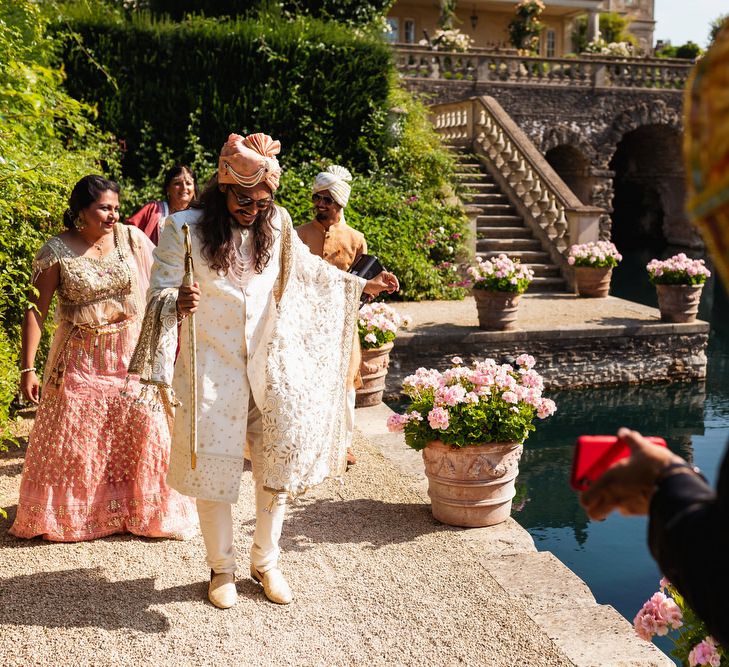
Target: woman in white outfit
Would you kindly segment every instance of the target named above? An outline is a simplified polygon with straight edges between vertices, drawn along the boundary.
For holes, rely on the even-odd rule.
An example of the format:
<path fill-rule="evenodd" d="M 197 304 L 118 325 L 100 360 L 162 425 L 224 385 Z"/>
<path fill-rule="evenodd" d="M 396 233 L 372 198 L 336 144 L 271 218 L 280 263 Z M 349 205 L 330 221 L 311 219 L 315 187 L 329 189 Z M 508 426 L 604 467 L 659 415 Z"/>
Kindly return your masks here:
<path fill-rule="evenodd" d="M 256 518 L 250 571 L 271 601 L 287 605 L 293 598 L 290 589 L 277 564 L 286 498 L 343 471 L 346 455 L 341 445 L 346 427 L 346 378 L 361 290 L 372 294 L 399 289 L 395 275 L 384 273 L 369 282 L 338 270 L 312 255 L 292 231 L 290 215 L 273 201 L 281 171 L 275 156 L 281 145 L 265 134 L 231 135 L 221 151 L 218 173 L 204 191 L 197 207 L 175 214 L 167 222 L 155 253 L 143 333 L 130 369 L 158 387 L 168 406 L 175 401 L 164 389 L 170 384 L 179 403 L 173 431 L 169 486 L 195 498 L 211 574 L 208 597 L 216 607 L 230 608 L 237 600 L 234 578 L 236 569 L 231 504 L 237 501 L 247 436 L 249 442 L 256 490 Z M 196 317 L 197 455 L 194 469 L 191 454 L 191 372 L 189 327 L 183 320 L 194 312 Z M 186 224 L 190 231 L 196 283 L 183 287 Z M 174 364 L 179 329 L 180 355 Z"/>

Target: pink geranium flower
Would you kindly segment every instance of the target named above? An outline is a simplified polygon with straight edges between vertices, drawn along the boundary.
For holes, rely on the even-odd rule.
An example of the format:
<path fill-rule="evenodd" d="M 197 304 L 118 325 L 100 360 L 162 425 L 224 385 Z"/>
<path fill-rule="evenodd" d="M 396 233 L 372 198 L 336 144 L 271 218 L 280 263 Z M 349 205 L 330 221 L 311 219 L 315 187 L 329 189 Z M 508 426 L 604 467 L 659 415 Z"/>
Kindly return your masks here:
<path fill-rule="evenodd" d="M 406 444 L 420 450 L 430 441 L 441 438 L 450 445 L 463 446 L 510 440 L 522 442 L 526 439 L 535 419 L 544 419 L 555 412 L 556 407 L 553 401 L 542 396 L 544 381 L 534 368 L 534 358 L 527 354 L 519 355 L 516 365 L 500 364 L 491 358 L 473 362 L 470 366 L 461 365 L 459 357 L 453 358 L 454 365 L 441 372 L 435 369 L 420 368 L 403 381 L 403 391 L 411 400 L 410 411 L 400 418 L 393 417 L 387 422 L 390 430 L 404 430 Z"/>
<path fill-rule="evenodd" d="M 634 627 L 638 635 L 649 642 L 654 635 L 665 636 L 670 629 L 677 629 L 683 625 L 682 618 L 682 612 L 673 599 L 660 592 L 656 592 L 643 606 L 634 619 Z"/>
<path fill-rule="evenodd" d="M 428 413 L 428 421 L 432 429 L 437 430 L 446 430 L 449 425 L 449 416 L 448 411 L 441 407 L 435 407 Z"/>
<path fill-rule="evenodd" d="M 720 667 L 721 661 L 721 657 L 718 651 L 718 646 L 715 640 L 711 636 L 707 637 L 693 648 L 688 655 L 689 666 L 692 667 L 707 665 L 711 667 Z"/>

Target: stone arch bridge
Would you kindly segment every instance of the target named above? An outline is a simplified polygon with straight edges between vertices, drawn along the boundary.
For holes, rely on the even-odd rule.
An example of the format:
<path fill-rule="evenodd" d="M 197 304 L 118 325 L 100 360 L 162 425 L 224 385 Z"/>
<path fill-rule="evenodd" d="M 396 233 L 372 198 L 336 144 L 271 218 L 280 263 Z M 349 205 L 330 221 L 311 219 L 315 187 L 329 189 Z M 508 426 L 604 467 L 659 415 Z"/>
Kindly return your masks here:
<path fill-rule="evenodd" d="M 681 152 L 683 92 L 690 70 L 690 63 L 655 59 L 543 58 L 490 53 L 472 54 L 443 54 L 421 49 L 399 47 L 396 53 L 397 65 L 405 85 L 433 106 L 487 95 L 495 99 L 584 205 L 601 207 L 609 213 L 600 220 L 600 237 L 614 239 L 624 248 L 668 245 L 701 248 L 703 243 L 684 212 L 685 178 Z"/>

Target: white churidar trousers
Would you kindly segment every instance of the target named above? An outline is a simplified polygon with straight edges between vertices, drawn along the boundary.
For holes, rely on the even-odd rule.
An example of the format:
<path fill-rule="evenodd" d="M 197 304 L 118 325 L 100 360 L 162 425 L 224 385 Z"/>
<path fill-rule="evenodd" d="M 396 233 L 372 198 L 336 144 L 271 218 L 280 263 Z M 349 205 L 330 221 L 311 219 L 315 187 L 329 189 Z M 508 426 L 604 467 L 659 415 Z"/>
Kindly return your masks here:
<path fill-rule="evenodd" d="M 255 405 L 251 396 L 248 416 L 247 435 L 255 484 L 255 503 L 256 517 L 254 534 L 250 557 L 252 565 L 260 572 L 264 572 L 276 566 L 280 551 L 278 544 L 282 530 L 285 512 L 285 498 L 276 498 L 272 505 L 273 494 L 264 490 L 262 484 L 258 482 L 262 441 L 262 418 L 259 410 Z M 236 569 L 232 512 L 232 507 L 230 503 L 197 499 L 197 508 L 200 526 L 207 552 L 207 565 L 216 573 L 234 573 Z"/>

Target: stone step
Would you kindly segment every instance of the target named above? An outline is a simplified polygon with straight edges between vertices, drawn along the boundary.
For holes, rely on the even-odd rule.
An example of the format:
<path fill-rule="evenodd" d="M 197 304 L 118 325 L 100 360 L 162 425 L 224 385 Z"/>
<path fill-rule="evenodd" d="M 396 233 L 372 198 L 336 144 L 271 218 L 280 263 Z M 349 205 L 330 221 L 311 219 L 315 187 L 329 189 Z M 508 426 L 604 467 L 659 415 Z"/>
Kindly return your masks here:
<path fill-rule="evenodd" d="M 518 215 L 494 214 L 482 214 L 477 216 L 477 223 L 489 223 L 487 224 L 505 223 L 514 226 L 521 226 L 523 223 L 523 218 Z M 486 207 L 483 206 L 479 206 L 482 210 Z"/>
<path fill-rule="evenodd" d="M 455 173 L 455 177 L 460 181 L 467 181 L 465 180 L 481 183 L 496 183 L 491 176 L 483 173 L 476 169 L 472 171 L 464 171 L 459 169 Z"/>
<path fill-rule="evenodd" d="M 531 293 L 550 292 L 566 291 L 566 283 L 563 278 L 547 277 L 535 277 L 528 287 L 527 292 Z"/>
<path fill-rule="evenodd" d="M 490 186 L 497 185 L 494 181 L 488 178 L 484 178 L 483 180 L 479 180 L 474 178 L 475 174 L 465 174 L 465 178 L 459 180 L 459 186 L 466 188 L 471 188 L 476 190 L 480 190 L 483 188 L 487 188 Z"/>
<path fill-rule="evenodd" d="M 483 215 L 479 214 L 476 218 L 477 229 L 480 230 L 482 226 L 493 227 L 511 227 L 524 226 L 523 220 L 518 216 L 505 216 Z M 483 207 L 478 207 L 482 210 L 483 210 Z"/>
<path fill-rule="evenodd" d="M 476 243 L 477 257 L 486 259 L 503 253 L 527 266 L 534 272 L 534 278 L 527 291 L 531 293 L 554 292 L 567 291 L 567 286 L 558 267 L 551 263 L 549 254 L 543 250 L 540 241 L 534 238 L 532 230 L 526 225 L 507 196 L 475 157 L 464 152 L 457 147 L 451 147 L 456 159 L 456 178 L 464 190 L 461 195 L 462 203 L 475 207 L 478 212 L 476 219 L 477 237 Z"/>
<path fill-rule="evenodd" d="M 461 183 L 460 186 L 466 194 L 485 196 L 492 196 L 495 194 L 501 194 L 494 186 L 496 184 L 484 183 L 480 184 L 468 183 Z"/>
<path fill-rule="evenodd" d="M 518 216 L 514 207 L 510 204 L 496 204 L 492 203 L 463 201 L 465 203 L 472 203 L 478 205 L 482 213 L 480 217 L 484 216 L 491 217 L 493 216 L 522 218 Z"/>
<path fill-rule="evenodd" d="M 550 260 L 549 254 L 543 251 L 525 250 L 509 250 L 508 252 L 504 250 L 483 250 L 479 249 L 476 256 L 486 259 L 495 257 L 501 254 L 506 254 L 512 259 L 519 259 L 523 264 L 536 263 L 541 263 L 548 264 Z"/>
<path fill-rule="evenodd" d="M 482 203 L 487 204 L 511 204 L 507 196 L 497 191 L 488 191 L 484 192 L 481 190 L 479 190 L 478 194 L 481 194 L 482 199 Z"/>
<path fill-rule="evenodd" d="M 523 264 L 534 272 L 535 277 L 543 277 L 562 278 L 559 269 L 556 265 L 551 264 L 529 263 L 531 264 Z"/>
<path fill-rule="evenodd" d="M 479 182 L 486 181 L 494 182 L 494 177 L 486 171 L 482 171 L 479 167 L 466 167 L 461 164 L 457 164 L 455 173 L 460 179 L 471 178 L 475 181 Z"/>
<path fill-rule="evenodd" d="M 477 230 L 479 240 L 483 239 L 496 238 L 502 239 L 507 238 L 520 239 L 529 238 L 533 238 L 532 230 L 525 226 L 519 227 L 502 227 L 498 226 L 494 227 L 479 226 Z"/>
<path fill-rule="evenodd" d="M 537 251 L 541 250 L 541 244 L 539 240 L 531 238 L 523 239 L 514 239 L 492 238 L 490 239 L 477 239 L 477 251 L 499 251 L 508 254 L 513 251 Z"/>
<path fill-rule="evenodd" d="M 472 199 L 474 204 L 482 204 L 486 205 L 493 204 L 493 200 L 489 196 L 489 194 L 483 193 L 478 193 L 474 194 L 470 192 L 467 196 Z M 512 204 L 507 204 L 510 206 Z"/>
<path fill-rule="evenodd" d="M 462 186 L 468 189 L 475 194 L 494 196 L 495 195 L 505 196 L 504 193 L 499 190 L 499 186 L 494 183 L 481 183 L 474 186 L 472 182 L 467 185 Z"/>

